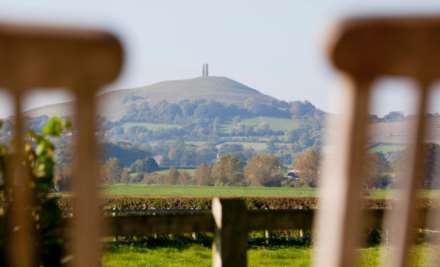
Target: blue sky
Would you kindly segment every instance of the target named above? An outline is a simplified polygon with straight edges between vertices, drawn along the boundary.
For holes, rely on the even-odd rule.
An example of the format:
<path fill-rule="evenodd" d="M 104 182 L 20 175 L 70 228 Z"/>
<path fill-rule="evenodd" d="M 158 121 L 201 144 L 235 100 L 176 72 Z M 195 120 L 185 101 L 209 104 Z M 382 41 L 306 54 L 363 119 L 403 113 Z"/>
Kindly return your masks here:
<path fill-rule="evenodd" d="M 338 77 L 326 60 L 324 51 L 326 36 L 336 21 L 348 15 L 358 14 L 397 13 L 433 13 L 440 11 L 440 1 L 404 0 L 377 0 L 371 1 L 346 0 L 308 1 L 278 0 L 274 1 L 262 0 L 223 0 L 219 1 L 197 0 L 124 1 L 116 0 L 97 1 L 83 0 L 68 1 L 32 0 L 25 1 L 9 0 L 0 0 L 0 20 L 20 20 L 45 23 L 101 27 L 115 32 L 122 40 L 127 52 L 126 65 L 120 80 L 109 89 L 117 89 L 137 87 L 164 80 L 190 78 L 200 75 L 202 63 L 209 63 L 211 74 L 230 77 L 258 89 L 264 93 L 285 100 L 308 100 L 324 110 L 335 111 L 335 107 L 330 101 L 338 96 L 339 81 Z M 411 100 L 411 94 L 395 89 L 396 83 L 387 83 L 376 112 L 382 114 L 391 110 L 402 110 Z M 65 96 L 61 94 L 35 94 L 27 103 L 27 108 L 65 100 Z M 0 104 L 0 116 L 7 114 L 8 107 L 3 100 Z"/>

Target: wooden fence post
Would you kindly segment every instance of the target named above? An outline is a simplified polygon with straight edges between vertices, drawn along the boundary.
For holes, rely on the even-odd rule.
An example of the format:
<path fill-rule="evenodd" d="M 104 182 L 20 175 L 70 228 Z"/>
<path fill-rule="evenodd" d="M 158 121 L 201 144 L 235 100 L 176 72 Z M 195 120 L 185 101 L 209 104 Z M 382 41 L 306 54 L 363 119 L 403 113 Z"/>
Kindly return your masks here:
<path fill-rule="evenodd" d="M 212 204 L 212 212 L 215 223 L 215 238 L 213 244 L 213 267 L 243 267 L 247 266 L 247 252 L 248 230 L 248 224 L 246 208 L 244 201 L 237 199 L 224 199 L 214 198 Z"/>

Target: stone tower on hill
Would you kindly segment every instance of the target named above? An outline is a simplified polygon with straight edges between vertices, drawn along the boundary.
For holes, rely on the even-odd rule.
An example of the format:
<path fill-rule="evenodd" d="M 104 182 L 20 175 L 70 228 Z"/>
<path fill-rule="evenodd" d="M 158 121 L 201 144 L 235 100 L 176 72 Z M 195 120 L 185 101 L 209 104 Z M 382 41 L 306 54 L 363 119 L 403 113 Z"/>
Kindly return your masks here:
<path fill-rule="evenodd" d="M 203 77 L 205 78 L 209 76 L 209 65 L 207 64 L 203 64 L 202 71 L 202 77 Z"/>

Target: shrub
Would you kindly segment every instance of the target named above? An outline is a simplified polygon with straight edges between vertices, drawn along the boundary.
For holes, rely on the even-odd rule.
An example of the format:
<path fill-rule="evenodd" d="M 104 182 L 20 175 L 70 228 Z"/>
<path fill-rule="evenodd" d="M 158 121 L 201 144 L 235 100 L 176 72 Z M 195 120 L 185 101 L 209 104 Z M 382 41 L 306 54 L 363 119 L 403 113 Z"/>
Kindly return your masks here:
<path fill-rule="evenodd" d="M 56 138 L 61 136 L 63 132 L 71 126 L 69 122 L 64 121 L 58 118 L 51 118 L 43 128 L 41 133 L 37 133 L 33 131 L 28 131 L 26 136 L 25 145 L 25 161 L 22 167 L 28 169 L 30 175 L 31 183 L 29 187 L 32 193 L 32 205 L 30 210 L 28 210 L 29 216 L 32 220 L 33 230 L 35 233 L 35 241 L 37 252 L 35 262 L 37 266 L 60 266 L 63 257 L 65 253 L 64 248 L 65 241 L 61 234 L 63 225 L 62 213 L 58 203 L 58 198 L 50 193 L 55 189 L 54 172 L 54 167 L 55 163 L 54 158 L 55 147 L 50 138 Z M 5 145 L 0 145 L 0 173 L 2 178 L 1 191 L 0 193 L 5 214 L 4 223 L 8 222 L 10 211 L 8 207 L 13 201 L 10 184 L 12 177 L 8 176 L 7 168 L 6 164 L 11 155 Z M 0 235 L 0 245 L 3 253 L 5 252 L 7 244 L 6 235 L 6 227 L 5 223 L 2 227 Z M 5 253 L 1 258 L 1 265 L 5 267 Z"/>

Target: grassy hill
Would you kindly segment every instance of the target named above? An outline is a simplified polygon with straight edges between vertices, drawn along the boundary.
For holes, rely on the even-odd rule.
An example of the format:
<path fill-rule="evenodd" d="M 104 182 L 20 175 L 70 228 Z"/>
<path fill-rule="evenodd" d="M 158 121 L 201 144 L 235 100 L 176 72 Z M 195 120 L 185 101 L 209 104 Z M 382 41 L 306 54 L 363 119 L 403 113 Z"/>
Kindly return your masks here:
<path fill-rule="evenodd" d="M 265 95 L 256 90 L 241 83 L 225 77 L 214 76 L 208 77 L 199 77 L 191 79 L 165 81 L 142 87 L 131 89 L 127 89 L 107 92 L 98 96 L 101 108 L 100 115 L 109 120 L 113 121 L 121 119 L 127 111 L 131 105 L 143 102 L 147 102 L 153 105 L 165 100 L 170 103 L 176 103 L 183 100 L 192 100 L 197 99 L 214 100 L 221 103 L 230 104 L 243 105 L 246 101 L 250 101 L 261 104 L 270 104 L 279 100 L 269 96 Z M 28 115 L 34 117 L 44 115 L 67 115 L 71 113 L 71 103 L 62 103 L 35 109 L 28 111 Z"/>

